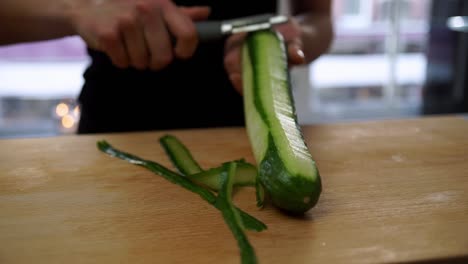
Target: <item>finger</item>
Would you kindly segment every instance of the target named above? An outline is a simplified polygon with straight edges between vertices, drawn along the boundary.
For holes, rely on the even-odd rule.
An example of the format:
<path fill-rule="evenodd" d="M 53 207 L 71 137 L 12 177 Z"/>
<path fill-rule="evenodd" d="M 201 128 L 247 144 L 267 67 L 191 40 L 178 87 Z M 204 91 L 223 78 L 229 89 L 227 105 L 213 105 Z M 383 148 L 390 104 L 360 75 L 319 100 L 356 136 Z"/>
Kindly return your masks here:
<path fill-rule="evenodd" d="M 236 47 L 238 48 L 232 48 L 229 52 L 225 54 L 224 61 L 224 65 L 225 69 L 228 74 L 238 73 L 240 74 L 242 70 L 241 65 L 241 51 L 240 47 Z"/>
<path fill-rule="evenodd" d="M 128 67 L 129 63 L 129 59 L 127 54 L 125 48 L 124 42 L 120 33 L 116 30 L 114 31 L 110 31 L 99 34 L 98 49 L 106 53 L 110 58 L 113 64 L 120 68 L 124 68 Z"/>
<path fill-rule="evenodd" d="M 247 34 L 245 33 L 239 33 L 231 36 L 226 40 L 225 47 L 225 52 L 230 52 L 228 51 L 234 48 L 239 48 L 243 43 Z"/>
<path fill-rule="evenodd" d="M 229 78 L 232 84 L 236 91 L 240 93 L 241 95 L 243 94 L 243 90 L 242 75 L 239 73 L 234 73 L 229 75 Z"/>
<path fill-rule="evenodd" d="M 236 73 L 240 74 L 242 70 L 241 65 L 241 55 L 242 45 L 244 41 L 246 34 L 236 34 L 231 36 L 226 40 L 225 47 L 225 52 L 224 63 L 225 69 L 229 74 Z"/>
<path fill-rule="evenodd" d="M 287 23 L 277 25 L 273 28 L 277 31 L 280 32 L 286 42 L 288 42 L 295 39 L 300 37 L 301 35 L 301 27 L 299 23 L 296 19 L 291 18 Z"/>
<path fill-rule="evenodd" d="M 161 9 L 155 7 L 151 7 L 140 5 L 139 9 L 141 16 L 141 20 L 144 26 L 143 27 L 144 35 L 149 52 L 149 67 L 154 70 L 159 70 L 165 67 L 172 62 L 173 58 L 172 45 L 170 39 L 169 34 L 167 30 L 161 13 Z"/>
<path fill-rule="evenodd" d="M 121 21 L 124 40 L 126 48 L 127 53 L 129 57 L 130 63 L 133 66 L 138 69 L 144 69 L 148 66 L 149 58 L 149 52 L 146 44 L 145 37 L 142 25 L 135 19 L 128 18 Z"/>
<path fill-rule="evenodd" d="M 200 21 L 208 19 L 209 16 L 211 12 L 211 8 L 210 7 L 200 6 L 197 6 L 193 7 L 179 7 L 179 9 L 182 13 L 191 18 L 191 20 L 196 21 Z"/>
<path fill-rule="evenodd" d="M 230 80 L 234 88 L 238 92 L 242 95 L 242 74 L 241 55 L 242 45 L 245 38 L 246 34 L 237 34 L 239 35 L 234 35 L 228 38 L 225 45 L 225 49 L 224 66 Z"/>
<path fill-rule="evenodd" d="M 304 54 L 302 50 L 302 40 L 301 42 L 302 29 L 299 23 L 295 18 L 291 18 L 288 23 L 282 24 L 275 26 L 275 30 L 277 30 L 282 36 L 287 46 L 288 60 L 289 65 L 299 65 L 305 63 L 305 59 Z"/>
<path fill-rule="evenodd" d="M 89 22 L 81 26 L 79 25 L 78 24 L 76 31 L 77 29 L 77 34 L 83 39 L 88 47 L 93 48 L 91 49 L 101 50 L 102 47 L 99 47 L 99 43 L 98 36 L 94 34 L 92 34 L 94 28 L 95 29 L 97 24 L 93 23 L 89 23 Z"/>
<path fill-rule="evenodd" d="M 179 58 L 185 59 L 191 57 L 195 51 L 198 44 L 198 38 L 195 26 L 191 19 L 180 11 L 174 4 L 168 4 L 163 7 L 163 16 L 170 33 L 176 38 L 176 43 L 174 51 L 175 55 Z"/>

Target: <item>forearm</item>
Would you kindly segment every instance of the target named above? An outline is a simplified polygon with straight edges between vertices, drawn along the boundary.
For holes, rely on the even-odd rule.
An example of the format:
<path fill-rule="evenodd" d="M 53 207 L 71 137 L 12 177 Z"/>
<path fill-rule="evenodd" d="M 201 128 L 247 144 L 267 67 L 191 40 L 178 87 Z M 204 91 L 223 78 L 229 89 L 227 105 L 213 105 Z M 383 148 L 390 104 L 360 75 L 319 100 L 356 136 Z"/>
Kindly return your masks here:
<path fill-rule="evenodd" d="M 75 34 L 70 22 L 69 17 L 70 9 L 66 0 L 0 0 L 0 45 L 12 44 L 14 43 L 36 41 L 45 40 L 63 37 Z"/>

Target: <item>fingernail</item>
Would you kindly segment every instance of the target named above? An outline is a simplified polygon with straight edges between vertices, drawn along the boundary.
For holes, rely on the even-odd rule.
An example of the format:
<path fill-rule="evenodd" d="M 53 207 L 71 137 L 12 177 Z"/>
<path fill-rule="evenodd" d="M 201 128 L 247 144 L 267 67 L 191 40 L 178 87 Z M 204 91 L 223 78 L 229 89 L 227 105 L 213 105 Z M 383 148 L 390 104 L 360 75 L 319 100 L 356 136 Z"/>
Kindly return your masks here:
<path fill-rule="evenodd" d="M 302 50 L 301 49 L 297 49 L 296 51 L 297 55 L 303 59 L 305 58 L 305 56 Z"/>

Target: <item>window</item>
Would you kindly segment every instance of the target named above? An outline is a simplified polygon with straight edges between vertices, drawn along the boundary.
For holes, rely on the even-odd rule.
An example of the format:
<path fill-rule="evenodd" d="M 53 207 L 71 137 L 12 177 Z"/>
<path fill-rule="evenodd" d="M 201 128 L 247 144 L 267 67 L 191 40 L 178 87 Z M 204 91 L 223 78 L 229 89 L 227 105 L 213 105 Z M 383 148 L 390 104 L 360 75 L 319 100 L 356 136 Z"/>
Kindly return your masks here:
<path fill-rule="evenodd" d="M 393 8 L 397 9 L 399 13 L 398 15 L 401 20 L 406 20 L 411 19 L 412 9 L 420 6 L 416 4 L 411 5 L 413 4 L 409 1 L 407 0 L 383 0 L 378 3 L 378 11 L 376 15 L 378 19 L 378 20 L 385 21 L 390 19 L 393 12 Z"/>
<path fill-rule="evenodd" d="M 57 40 L 5 46 L 0 47 L 0 137 L 12 137 L 49 136 L 75 132 L 80 112 L 75 102 L 83 83 L 82 75 L 88 63 L 85 45 L 79 37 L 70 37 Z"/>
<path fill-rule="evenodd" d="M 329 52 L 323 55 L 307 68 L 308 83 L 303 81 L 299 86 L 306 86 L 310 88 L 296 91 L 300 121 L 304 123 L 329 122 L 353 119 L 361 119 L 419 115 L 421 111 L 423 86 L 426 79 L 427 56 L 426 47 L 428 32 L 429 11 L 432 1 L 428 0 L 409 0 L 405 1 L 395 0 L 388 1 L 372 0 L 361 1 L 335 0 L 333 4 L 334 15 L 335 39 Z M 299 81 L 305 79 L 294 74 Z M 400 13 L 395 10 L 406 10 Z M 393 9 L 394 3 L 398 9 Z M 413 7 L 418 12 L 412 12 Z"/>
<path fill-rule="evenodd" d="M 355 16 L 360 14 L 361 8 L 361 1 L 359 0 L 349 0 L 344 2 L 344 11 L 343 13 L 347 15 L 351 15 Z"/>

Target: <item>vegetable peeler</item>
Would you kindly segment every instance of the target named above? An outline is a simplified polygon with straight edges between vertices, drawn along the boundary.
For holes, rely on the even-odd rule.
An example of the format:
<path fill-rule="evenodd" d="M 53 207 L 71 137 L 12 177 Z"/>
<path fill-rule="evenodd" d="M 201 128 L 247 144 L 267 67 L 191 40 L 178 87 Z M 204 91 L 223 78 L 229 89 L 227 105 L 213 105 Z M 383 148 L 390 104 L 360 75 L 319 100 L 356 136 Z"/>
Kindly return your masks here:
<path fill-rule="evenodd" d="M 287 16 L 271 14 L 259 14 L 261 15 L 248 16 L 230 20 L 214 21 L 206 21 L 198 22 L 195 24 L 198 34 L 200 42 L 208 42 L 218 40 L 222 38 L 227 35 L 239 33 L 244 32 L 249 32 L 261 30 L 270 28 L 274 25 L 288 22 L 288 18 Z"/>

